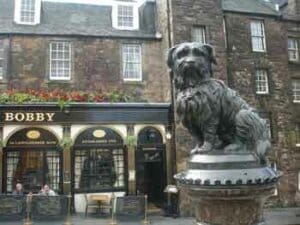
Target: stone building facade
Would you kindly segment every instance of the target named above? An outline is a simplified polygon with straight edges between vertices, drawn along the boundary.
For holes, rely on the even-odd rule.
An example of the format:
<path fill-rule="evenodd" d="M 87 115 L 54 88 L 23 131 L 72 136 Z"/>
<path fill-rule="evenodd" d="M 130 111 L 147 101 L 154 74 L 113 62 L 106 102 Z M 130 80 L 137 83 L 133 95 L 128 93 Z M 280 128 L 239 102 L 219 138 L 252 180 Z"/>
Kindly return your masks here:
<path fill-rule="evenodd" d="M 91 92 L 117 90 L 127 92 L 143 101 L 159 103 L 163 104 L 112 105 L 88 105 L 82 106 L 72 105 L 62 113 L 56 106 L 29 105 L 28 108 L 15 105 L 10 108 L 20 117 L 26 110 L 30 113 L 39 109 L 43 114 L 50 109 L 56 112 L 59 117 L 52 124 L 41 122 L 32 122 L 33 131 L 43 133 L 45 129 L 56 134 L 57 142 L 64 141 L 71 137 L 73 142 L 80 133 L 95 127 L 96 134 L 112 129 L 122 137 L 125 148 L 133 150 L 126 152 L 127 166 L 127 193 L 138 193 L 137 180 L 139 164 L 136 160 L 136 149 L 165 148 L 163 166 L 167 175 L 162 184 L 166 185 L 174 182 L 172 178 L 175 173 L 184 169 L 186 160 L 195 143 L 185 129 L 173 119 L 172 106 L 163 103 L 171 102 L 172 92 L 165 56 L 167 49 L 173 45 L 187 41 L 196 41 L 212 44 L 215 48 L 217 64 L 214 68 L 215 77 L 224 80 L 254 107 L 269 121 L 273 148 L 269 155 L 270 164 L 284 172 L 278 188 L 278 192 L 269 203 L 284 206 L 294 206 L 299 202 L 300 158 L 299 144 L 300 116 L 299 111 L 300 93 L 299 53 L 300 37 L 300 5 L 297 0 L 146 0 L 142 1 L 134 0 L 106 0 L 99 3 L 87 0 L 81 3 L 71 0 L 28 0 L 33 4 L 25 6 L 24 0 L 0 0 L 0 87 L 2 92 L 13 89 L 18 90 L 34 89 L 38 91 L 58 89 L 66 91 L 78 91 Z M 0 134 L 5 154 L 12 146 L 6 146 L 13 135 L 31 131 L 28 121 L 5 121 L 4 113 L 9 113 L 9 107 L 3 106 L 0 110 L 2 114 Z M 72 146 L 68 146 L 63 155 L 63 176 L 72 178 Z M 182 215 L 189 215 L 191 211 L 188 205 L 191 201 L 184 193 L 180 193 L 180 209 Z M 147 130 L 150 140 L 157 140 L 160 144 L 152 147 L 150 142 L 137 146 L 139 133 Z M 7 174 L 1 171 L 1 191 L 8 191 L 3 181 Z M 67 183 L 63 183 L 61 193 L 67 193 L 73 188 Z M 91 116 L 91 122 L 86 121 L 83 111 Z M 6 158 L 2 155 L 0 162 L 5 163 Z M 96 109 L 100 113 L 98 117 L 93 114 Z M 83 198 L 79 194 L 76 198 L 81 202 Z M 125 144 L 129 140 L 133 140 L 134 144 Z M 174 131 L 175 135 L 170 136 L 170 131 Z M 116 120 L 112 120 L 112 115 L 116 115 Z M 161 138 L 155 139 L 160 132 Z M 110 114 L 111 110 L 116 114 Z M 70 113 L 70 117 L 64 115 Z M 157 117 L 160 112 L 161 118 Z"/>
<path fill-rule="evenodd" d="M 201 1 L 182 1 L 172 0 L 171 4 L 172 24 L 171 30 L 173 44 L 189 41 L 198 41 L 211 44 L 215 47 L 216 58 L 218 63 L 215 67 L 215 77 L 222 79 L 226 82 L 254 107 L 258 110 L 262 117 L 266 118 L 270 126 L 270 132 L 273 148 L 269 154 L 270 164 L 283 172 L 283 176 L 278 186 L 278 190 L 270 200 L 270 204 L 285 206 L 295 206 L 299 200 L 299 157 L 299 107 L 298 103 L 299 87 L 299 80 L 300 70 L 298 57 L 299 51 L 299 26 L 300 22 L 299 5 L 298 1 L 271 1 L 257 0 L 249 1 L 245 0 Z M 189 135 L 179 123 L 176 127 L 177 167 L 179 171 L 185 169 L 185 163 L 188 152 L 193 146 Z M 182 192 L 181 212 L 186 215 L 191 212 L 188 207 L 191 200 Z"/>

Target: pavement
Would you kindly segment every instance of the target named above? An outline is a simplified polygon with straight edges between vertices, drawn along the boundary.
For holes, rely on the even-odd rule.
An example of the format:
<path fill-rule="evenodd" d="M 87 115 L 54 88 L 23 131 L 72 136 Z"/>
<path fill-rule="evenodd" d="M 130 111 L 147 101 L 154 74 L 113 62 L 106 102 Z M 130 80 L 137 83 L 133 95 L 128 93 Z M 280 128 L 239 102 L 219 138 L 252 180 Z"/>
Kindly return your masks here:
<path fill-rule="evenodd" d="M 274 208 L 270 209 L 266 209 L 264 213 L 265 218 L 268 222 L 268 225 L 300 225 L 300 208 Z M 149 216 L 149 220 L 151 225 L 193 225 L 195 220 L 192 218 L 183 217 L 177 218 L 159 216 Z M 81 214 L 77 214 L 72 217 L 72 225 L 110 225 L 111 219 L 109 218 L 97 217 L 88 216 L 90 217 L 86 218 Z M 51 221 L 45 222 L 33 221 L 32 225 L 64 225 L 64 221 Z M 117 221 L 117 225 L 139 225 L 143 224 L 141 220 L 135 221 L 133 220 L 125 222 Z M 1 222 L 0 220 L 0 225 L 25 225 L 24 221 L 6 222 Z"/>

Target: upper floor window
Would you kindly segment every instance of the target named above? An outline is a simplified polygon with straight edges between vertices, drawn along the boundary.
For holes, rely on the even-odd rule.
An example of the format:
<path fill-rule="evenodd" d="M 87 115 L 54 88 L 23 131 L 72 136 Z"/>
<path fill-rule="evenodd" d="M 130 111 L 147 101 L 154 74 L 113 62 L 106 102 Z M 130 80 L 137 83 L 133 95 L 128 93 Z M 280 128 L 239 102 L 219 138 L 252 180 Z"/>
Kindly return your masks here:
<path fill-rule="evenodd" d="M 293 38 L 289 38 L 288 41 L 288 55 L 289 61 L 297 61 L 299 60 L 299 56 L 298 45 L 297 39 Z"/>
<path fill-rule="evenodd" d="M 257 21 L 251 21 L 251 31 L 252 49 L 254 51 L 261 52 L 265 52 L 266 50 L 265 32 L 264 25 L 263 21 L 255 20 Z"/>
<path fill-rule="evenodd" d="M 41 0 L 15 0 L 15 22 L 21 24 L 35 25 L 39 23 L 40 23 L 40 16 L 41 4 Z"/>
<path fill-rule="evenodd" d="M 268 76 L 267 70 L 261 69 L 260 70 L 256 70 L 255 77 L 256 89 L 256 93 L 259 94 L 267 94 L 269 93 Z"/>
<path fill-rule="evenodd" d="M 193 27 L 192 32 L 192 41 L 202 43 L 200 44 L 205 44 L 206 42 L 206 30 L 204 26 L 200 26 L 202 27 Z"/>
<path fill-rule="evenodd" d="M 140 81 L 142 80 L 142 76 L 141 51 L 141 45 L 133 44 L 124 44 L 122 47 L 122 51 L 123 69 L 123 77 L 124 81 Z"/>
<path fill-rule="evenodd" d="M 300 103 L 300 80 L 294 80 L 292 83 L 293 100 L 293 102 L 298 103 Z"/>
<path fill-rule="evenodd" d="M 50 77 L 49 75 L 50 80 L 70 80 L 71 78 L 71 43 L 67 42 L 53 42 L 51 43 L 50 44 Z"/>
<path fill-rule="evenodd" d="M 0 79 L 3 79 L 4 73 L 4 41 L 0 39 Z"/>
<path fill-rule="evenodd" d="M 112 11 L 113 27 L 117 29 L 128 30 L 132 30 L 139 29 L 139 20 L 138 9 L 136 5 L 130 4 L 118 3 L 118 4 L 114 6 Z"/>

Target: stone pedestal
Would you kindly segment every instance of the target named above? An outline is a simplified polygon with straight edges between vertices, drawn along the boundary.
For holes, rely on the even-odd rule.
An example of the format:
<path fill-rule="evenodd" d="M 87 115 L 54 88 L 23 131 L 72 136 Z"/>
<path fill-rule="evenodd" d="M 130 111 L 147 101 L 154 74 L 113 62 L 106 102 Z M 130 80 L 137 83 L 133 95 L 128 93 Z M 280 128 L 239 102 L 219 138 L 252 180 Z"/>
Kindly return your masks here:
<path fill-rule="evenodd" d="M 271 168 L 261 164 L 258 158 L 254 155 L 250 153 L 238 154 L 225 154 L 221 155 L 216 153 L 211 155 L 200 154 L 194 155 L 189 159 L 187 170 L 174 176 L 179 186 L 187 192 L 195 203 L 197 225 L 261 225 L 266 224 L 263 217 L 263 207 L 266 199 L 274 193 L 276 183 L 280 175 Z"/>

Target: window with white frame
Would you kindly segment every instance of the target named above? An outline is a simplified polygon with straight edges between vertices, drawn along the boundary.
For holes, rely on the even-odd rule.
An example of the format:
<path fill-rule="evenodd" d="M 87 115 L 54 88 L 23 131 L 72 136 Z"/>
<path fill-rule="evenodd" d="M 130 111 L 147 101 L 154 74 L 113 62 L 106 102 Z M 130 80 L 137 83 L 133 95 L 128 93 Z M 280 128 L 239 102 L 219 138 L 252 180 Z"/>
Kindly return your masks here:
<path fill-rule="evenodd" d="M 251 21 L 251 31 L 252 49 L 253 51 L 264 52 L 266 51 L 266 44 L 265 35 L 264 22 L 259 20 L 254 20 L 256 21 Z"/>
<path fill-rule="evenodd" d="M 293 80 L 292 83 L 293 100 L 293 102 L 298 103 L 300 103 L 300 80 Z"/>
<path fill-rule="evenodd" d="M 4 73 L 4 41 L 0 39 L 0 79 L 3 79 Z"/>
<path fill-rule="evenodd" d="M 139 29 L 139 19 L 138 8 L 136 5 L 132 4 L 123 3 L 119 3 L 115 5 L 114 4 L 112 12 L 113 26 L 114 28 L 124 30 L 132 30 Z"/>
<path fill-rule="evenodd" d="M 41 0 L 15 0 L 15 22 L 20 24 L 35 25 L 39 23 L 40 23 L 40 16 L 41 4 Z"/>
<path fill-rule="evenodd" d="M 70 80 L 71 78 L 71 43 L 67 42 L 53 42 L 51 43 L 50 44 L 50 77 L 49 75 L 50 80 Z"/>
<path fill-rule="evenodd" d="M 205 44 L 206 42 L 206 30 L 204 26 L 200 26 L 196 27 L 193 27 L 192 32 L 192 41 L 202 43 L 200 44 Z"/>
<path fill-rule="evenodd" d="M 259 94 L 267 94 L 269 93 L 268 76 L 267 70 L 263 69 L 258 69 L 260 70 L 256 70 L 255 77 L 256 89 L 256 93 Z"/>
<path fill-rule="evenodd" d="M 124 44 L 122 47 L 122 51 L 123 69 L 123 77 L 124 81 L 141 81 L 142 79 L 142 74 L 141 55 L 141 45 L 135 44 Z"/>
<path fill-rule="evenodd" d="M 297 39 L 293 38 L 288 38 L 288 55 L 289 61 L 298 61 L 299 59 L 298 43 Z"/>

